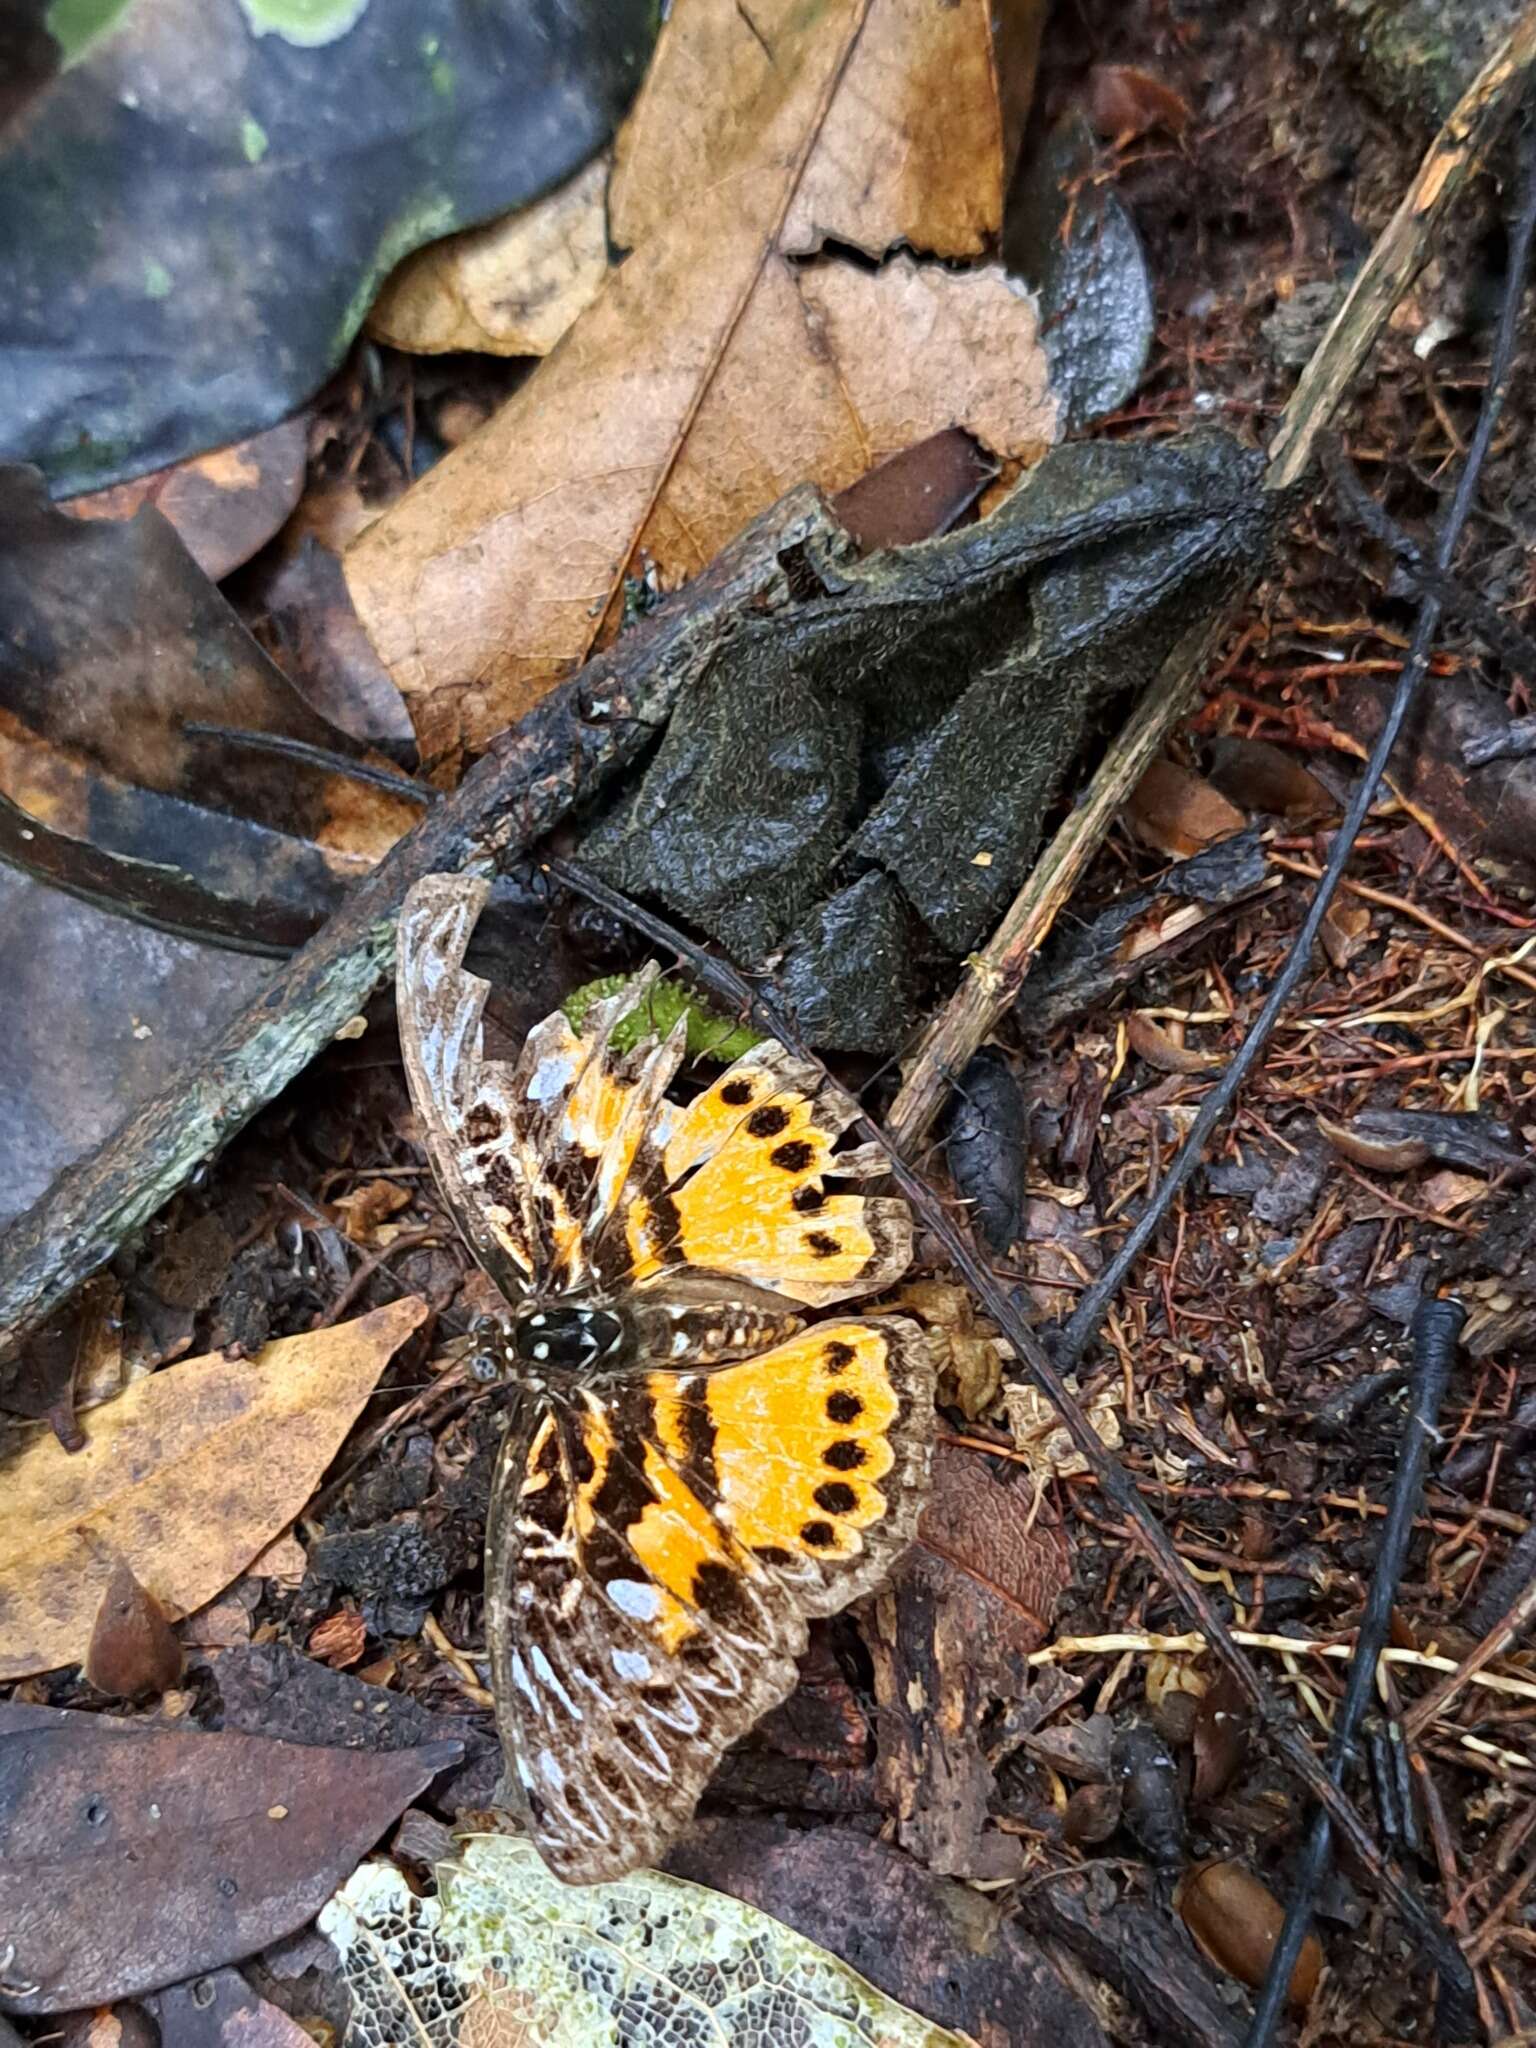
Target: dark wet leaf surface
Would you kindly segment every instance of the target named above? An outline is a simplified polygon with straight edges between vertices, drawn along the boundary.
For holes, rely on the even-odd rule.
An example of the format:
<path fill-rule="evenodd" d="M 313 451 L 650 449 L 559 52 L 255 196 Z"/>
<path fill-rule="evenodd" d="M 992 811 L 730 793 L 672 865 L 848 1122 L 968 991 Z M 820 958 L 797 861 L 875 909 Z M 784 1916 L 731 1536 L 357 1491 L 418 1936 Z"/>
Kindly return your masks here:
<path fill-rule="evenodd" d="M 7 1825 L 0 1846 L 0 1921 L 13 1944 L 12 1975 L 37 1988 L 3 2001 L 14 2012 L 58 2012 L 128 1996 L 233 1962 L 304 1924 L 409 1801 L 461 1753 L 455 1743 L 382 1754 L 296 1747 L 253 1736 L 196 1733 L 12 1706 L 0 1708 L 0 1779 Z"/>
<path fill-rule="evenodd" d="M 958 1195 L 968 1203 L 973 1223 L 987 1246 L 1001 1256 L 1015 1240 L 1022 1224 L 1028 1144 L 1028 1112 L 1014 1066 L 998 1048 L 988 1047 L 975 1054 L 957 1083 L 945 1144 L 946 1160 Z"/>
<path fill-rule="evenodd" d="M 807 1834 L 770 1819 L 700 1822 L 666 1863 L 673 1873 L 719 1889 L 767 1911 L 846 1961 L 877 1987 L 943 2025 L 1020 2048 L 1105 2048 L 1106 2038 L 1092 2013 L 1022 1928 L 983 1895 L 931 1875 L 900 1851 L 845 1829 L 826 1827 Z"/>
<path fill-rule="evenodd" d="M 407 17 L 367 0 L 334 0 L 305 10 L 248 0 L 236 9 L 120 9 L 111 30 L 66 52 L 74 61 L 26 123 L 11 127 L 0 156 L 0 263 L 12 284 L 0 313 L 0 340 L 14 373 L 0 454 L 41 464 L 58 492 L 90 490 L 269 427 L 309 396 L 341 358 L 389 268 L 421 243 L 523 203 L 562 179 L 603 144 L 638 81 L 655 27 L 650 0 L 541 0 L 494 12 L 455 0 L 422 0 Z"/>
<path fill-rule="evenodd" d="M 1042 338 L 1069 427 L 1078 428 L 1124 404 L 1134 391 L 1145 367 L 1154 332 L 1152 286 L 1139 236 L 1127 208 L 1111 183 L 1096 178 L 1094 140 L 1080 116 L 1066 116 L 1021 170 L 1011 197 L 1004 243 L 1004 260 L 1036 291 L 1042 314 Z"/>

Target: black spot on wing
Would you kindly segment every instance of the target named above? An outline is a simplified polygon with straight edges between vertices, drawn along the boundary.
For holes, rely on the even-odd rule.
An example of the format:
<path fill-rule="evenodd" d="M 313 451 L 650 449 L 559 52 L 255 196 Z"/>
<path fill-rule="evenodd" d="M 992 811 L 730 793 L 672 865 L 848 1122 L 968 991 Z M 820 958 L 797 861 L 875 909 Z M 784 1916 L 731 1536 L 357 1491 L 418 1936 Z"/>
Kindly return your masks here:
<path fill-rule="evenodd" d="M 467 1113 L 464 1125 L 464 1133 L 470 1143 L 477 1146 L 489 1144 L 502 1137 L 507 1129 L 502 1114 L 486 1102 L 478 1102 Z"/>
<path fill-rule="evenodd" d="M 829 1419 L 840 1424 L 852 1423 L 863 1411 L 863 1403 L 860 1397 L 847 1390 L 836 1390 L 827 1397 L 825 1411 Z"/>
<path fill-rule="evenodd" d="M 834 1470 L 845 1471 L 855 1470 L 867 1462 L 867 1452 L 863 1446 L 851 1439 L 839 1439 L 830 1444 L 822 1454 L 822 1462 Z"/>
<path fill-rule="evenodd" d="M 715 1459 L 716 1423 L 701 1389 L 694 1398 L 684 1398 L 676 1411 L 683 1444 L 682 1462 L 683 1474 L 694 1492 L 711 1499 L 718 1493 L 718 1478 Z"/>
<path fill-rule="evenodd" d="M 752 1084 L 743 1077 L 725 1084 L 721 1090 L 721 1101 L 733 1107 L 744 1106 L 752 1100 L 753 1094 Z"/>
<path fill-rule="evenodd" d="M 789 1566 L 795 1562 L 794 1554 L 776 1545 L 754 1545 L 752 1555 L 770 1566 L 781 1567 Z"/>
<path fill-rule="evenodd" d="M 812 1186 L 806 1186 L 797 1190 L 791 1198 L 792 1207 L 799 1213 L 809 1215 L 818 1214 L 825 1206 L 827 1198 L 824 1192 Z"/>
<path fill-rule="evenodd" d="M 835 1542 L 835 1531 L 830 1523 L 820 1520 L 811 1520 L 802 1525 L 800 1533 L 803 1542 L 810 1547 L 820 1549 L 832 1546 Z"/>
<path fill-rule="evenodd" d="M 776 1136 L 787 1127 L 790 1120 L 788 1111 L 778 1104 L 769 1103 L 754 1111 L 746 1120 L 746 1129 L 749 1135 L 759 1139 Z"/>
<path fill-rule="evenodd" d="M 825 1258 L 837 1255 L 842 1249 L 839 1239 L 826 1232 L 814 1231 L 806 1234 L 804 1241 L 808 1248 L 818 1258 Z"/>
<path fill-rule="evenodd" d="M 752 1609 L 743 1597 L 739 1577 L 730 1567 L 715 1560 L 707 1560 L 697 1565 L 691 1589 L 693 1603 L 714 1623 L 739 1628 L 751 1626 L 754 1620 Z"/>
<path fill-rule="evenodd" d="M 814 1491 L 813 1498 L 815 1504 L 829 1514 L 844 1515 L 853 1510 L 857 1503 L 857 1497 L 853 1488 L 840 1480 L 821 1483 Z"/>
<path fill-rule="evenodd" d="M 823 1352 L 823 1362 L 829 1376 L 839 1376 L 855 1361 L 856 1353 L 853 1347 L 839 1340 L 833 1340 L 826 1345 Z"/>
<path fill-rule="evenodd" d="M 812 1162 L 815 1156 L 815 1147 L 805 1139 L 787 1140 L 775 1148 L 770 1155 L 770 1164 L 787 1172 L 796 1173 L 804 1171 Z"/>

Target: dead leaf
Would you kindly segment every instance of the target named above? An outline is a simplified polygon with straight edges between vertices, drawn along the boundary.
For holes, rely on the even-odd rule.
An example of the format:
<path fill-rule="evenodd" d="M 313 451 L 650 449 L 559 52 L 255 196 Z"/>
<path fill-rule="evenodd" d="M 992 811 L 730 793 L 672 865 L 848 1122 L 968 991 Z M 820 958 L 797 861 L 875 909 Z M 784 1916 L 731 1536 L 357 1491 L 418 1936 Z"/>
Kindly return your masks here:
<path fill-rule="evenodd" d="M 1210 743 L 1208 779 L 1225 796 L 1249 814 L 1269 814 L 1299 827 L 1336 814 L 1341 806 L 1324 784 L 1290 751 L 1269 742 L 1235 736 L 1219 736 Z"/>
<path fill-rule="evenodd" d="M 176 529 L 189 553 L 211 580 L 218 582 L 250 558 L 280 529 L 298 501 L 306 475 L 308 416 L 301 413 L 261 433 L 107 489 L 60 501 L 62 510 L 80 519 L 129 519 L 146 503 L 156 506 Z"/>
<path fill-rule="evenodd" d="M 1172 1074 L 1192 1074 L 1206 1072 L 1218 1062 L 1218 1056 L 1186 1046 L 1182 1041 L 1182 1030 L 1177 1037 L 1153 1017 L 1142 1011 L 1132 1011 L 1126 1018 L 1127 1037 L 1133 1051 L 1148 1064 L 1161 1072 Z"/>
<path fill-rule="evenodd" d="M 784 254 L 813 254 L 830 238 L 879 259 L 899 242 L 953 259 L 978 255 L 998 232 L 1011 164 L 1006 120 L 995 69 L 990 0 L 876 0 L 862 15 L 840 84 L 801 174 L 778 243 Z M 610 201 L 611 230 L 617 246 L 631 249 L 662 231 L 736 158 L 806 13 L 799 0 L 768 0 L 747 12 L 732 0 L 678 0 L 618 144 Z M 1005 10 L 1004 58 L 1016 65 L 1027 97 L 1044 8 L 1014 5 Z"/>
<path fill-rule="evenodd" d="M 1369 936 L 1371 928 L 1371 913 L 1364 904 L 1353 904 L 1336 897 L 1329 905 L 1323 921 L 1320 937 L 1331 964 L 1337 970 L 1342 971 L 1356 955 Z"/>
<path fill-rule="evenodd" d="M 1200 775 L 1165 758 L 1152 762 L 1125 806 L 1125 822 L 1141 842 L 1171 859 L 1186 859 L 1243 830 L 1247 821 L 1243 814 Z"/>
<path fill-rule="evenodd" d="M 8 1822 L 0 1846 L 0 1922 L 12 1947 L 7 1977 L 37 1988 L 2 2001 L 11 2010 L 40 2014 L 112 2002 L 233 1962 L 304 1924 L 396 1816 L 461 1750 L 453 1741 L 379 1754 L 340 1748 L 307 1748 L 254 1736 L 166 1730 L 84 1714 L 0 1706 L 0 1790 Z"/>
<path fill-rule="evenodd" d="M 8 1471 L 8 1512 L 0 1537 L 0 1679 L 78 1662 L 117 1557 L 125 1558 L 171 1610 L 184 1614 L 202 1606 L 235 1577 L 305 1503 L 395 1350 L 429 1313 L 425 1303 L 409 1296 L 343 1325 L 270 1343 L 255 1359 L 230 1364 L 216 1355 L 183 1361 L 139 1381 L 91 1414 L 85 1449 L 68 1456 L 51 1437 L 34 1440 Z"/>
<path fill-rule="evenodd" d="M 1131 65 L 1095 64 L 1089 74 L 1087 90 L 1090 115 L 1097 132 L 1107 140 L 1130 141 L 1159 126 L 1175 136 L 1183 135 L 1193 118 L 1190 107 L 1176 91 L 1148 71 Z"/>
<path fill-rule="evenodd" d="M 610 160 L 605 152 L 535 203 L 488 224 L 447 237 L 408 256 L 385 283 L 365 325 L 373 339 L 407 352 L 427 354 L 463 350 L 513 357 L 546 355 L 601 288 L 608 266 L 605 194 Z"/>
<path fill-rule="evenodd" d="M 183 1671 L 183 1650 L 159 1601 L 138 1581 L 125 1561 L 119 1560 L 105 1588 L 84 1659 L 84 1676 L 92 1687 L 115 1698 L 130 1699 L 165 1692 L 177 1684 Z"/>
<path fill-rule="evenodd" d="M 330 1668 L 342 1670 L 356 1663 L 363 1653 L 366 1641 L 366 1629 L 361 1613 L 351 1610 L 342 1610 L 328 1616 L 315 1626 L 308 1639 L 307 1647 L 315 1658 Z"/>
<path fill-rule="evenodd" d="M 933 1485 L 913 1548 L 871 1610 L 866 1632 L 873 1667 L 880 1736 L 876 1769 L 882 1804 L 897 1817 L 898 1840 L 926 1867 L 943 1875 L 997 1875 L 995 1857 L 1018 1849 L 988 1823 L 996 1779 L 981 1733 L 996 1701 L 1021 1699 L 1029 1688 L 1028 1656 L 1048 1638 L 1054 1609 L 1071 1573 L 1068 1541 L 1031 1486 L 1004 1484 L 977 1455 L 940 1444 L 935 1451 Z"/>
<path fill-rule="evenodd" d="M 998 267 L 961 275 L 898 257 L 875 273 L 833 257 L 802 266 L 785 261 L 809 167 L 841 118 L 865 24 L 910 0 L 830 0 L 816 11 L 796 10 L 757 92 L 705 182 L 671 205 L 539 369 L 486 427 L 432 469 L 352 545 L 345 564 L 357 611 L 410 705 L 421 749 L 430 761 L 484 745 L 580 663 L 617 610 L 625 573 L 647 556 L 667 589 L 702 568 L 729 535 L 803 479 L 836 492 L 890 454 L 940 428 L 958 424 L 1015 466 L 1038 459 L 1055 435 L 1056 419 L 1032 299 Z M 878 101 L 946 106 L 959 69 L 943 39 L 912 37 Z M 955 210 L 952 189 L 932 224 L 912 218 L 901 232 L 915 248 L 936 246 Z M 923 9 L 931 23 L 947 16 L 985 39 L 985 8 L 969 0 L 957 9 Z M 860 153 L 837 160 L 845 192 L 860 192 L 871 164 Z M 965 202 L 978 220 L 991 219 L 998 202 L 992 177 Z M 662 38 L 680 36 L 691 9 L 681 8 Z"/>
<path fill-rule="evenodd" d="M 1418 1190 L 1418 1199 L 1423 1208 L 1437 1215 L 1448 1214 L 1487 1197 L 1489 1190 L 1485 1181 L 1450 1169 L 1442 1169 L 1422 1182 Z"/>
<path fill-rule="evenodd" d="M 1047 1398 L 1031 1385 L 1017 1384 L 1005 1388 L 1003 1398 L 1015 1446 L 1025 1457 L 1038 1487 L 1055 1475 L 1069 1476 L 1087 1471 L 1087 1464 Z M 1124 1397 L 1118 1380 L 1101 1386 L 1084 1405 L 1085 1417 L 1106 1449 L 1115 1450 L 1122 1441 L 1119 1411 Z M 1075 1377 L 1068 1377 L 1064 1383 L 1070 1393 L 1080 1392 Z"/>
<path fill-rule="evenodd" d="M 940 1381 L 940 1398 L 957 1406 L 970 1420 L 978 1416 L 995 1401 L 1002 1380 L 997 1330 L 977 1314 L 970 1290 L 933 1277 L 906 1283 L 889 1301 L 888 1306 L 913 1312 L 928 1331 Z"/>
<path fill-rule="evenodd" d="M 413 1198 L 411 1189 L 391 1180 L 375 1179 L 364 1184 L 346 1196 L 337 1198 L 331 1205 L 343 1215 L 345 1236 L 354 1243 L 364 1245 L 379 1241 L 379 1227 L 390 1217 L 409 1206 Z"/>
<path fill-rule="evenodd" d="M 313 2037 L 278 2007 L 257 1996 L 237 1970 L 226 1968 L 196 1976 L 193 1981 L 167 1987 L 150 2001 L 158 2020 L 160 2048 L 313 2048 Z"/>

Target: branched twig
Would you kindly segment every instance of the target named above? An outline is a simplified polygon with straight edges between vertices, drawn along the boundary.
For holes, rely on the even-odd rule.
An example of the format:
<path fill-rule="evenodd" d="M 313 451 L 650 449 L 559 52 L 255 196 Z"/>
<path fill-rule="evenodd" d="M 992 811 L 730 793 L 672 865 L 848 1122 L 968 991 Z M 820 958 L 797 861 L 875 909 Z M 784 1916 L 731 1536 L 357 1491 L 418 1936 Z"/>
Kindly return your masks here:
<path fill-rule="evenodd" d="M 856 1101 L 848 1103 L 864 1136 L 881 1146 L 889 1160 L 893 1179 L 1019 1357 L 1033 1381 L 1052 1403 L 1104 1493 L 1128 1523 L 1171 1592 L 1190 1615 L 1287 1762 L 1326 1809 L 1338 1831 L 1424 1945 L 1440 1975 L 1459 1992 L 1470 1986 L 1470 1972 L 1442 1924 L 1390 1864 L 1350 1800 L 1336 1787 L 1295 1726 L 1289 1708 L 1270 1696 L 1206 1593 L 1185 1566 L 1151 1509 L 1101 1442 L 1019 1309 L 922 1176 L 908 1163 L 891 1137 Z M 730 964 L 711 956 L 663 918 L 645 910 L 573 863 L 553 859 L 546 864 L 554 877 L 631 925 L 654 944 L 673 953 L 701 985 L 754 1019 L 761 1027 L 819 1069 L 829 1090 L 842 1093 L 790 1022 Z"/>
<path fill-rule="evenodd" d="M 1438 1420 L 1466 1310 L 1458 1301 L 1442 1300 L 1421 1303 L 1413 1324 L 1413 1403 L 1393 1482 L 1388 1515 L 1357 1634 L 1344 1698 L 1337 1711 L 1325 1766 L 1334 1783 L 1342 1786 L 1352 1757 L 1355 1737 L 1376 1685 L 1378 1659 L 1389 1638 L 1393 1603 L 1406 1559 L 1431 1444 L 1438 1439 Z M 1285 1920 L 1254 2010 L 1244 2048 L 1265 2048 L 1287 1996 L 1291 1978 L 1312 1919 L 1314 1900 L 1331 1861 L 1332 1826 L 1326 1811 L 1318 1812 L 1292 1885 Z M 1442 2011 L 1441 2038 L 1461 2038 L 1470 2013 Z"/>
<path fill-rule="evenodd" d="M 1062 1332 L 1055 1356 L 1067 1371 L 1081 1358 L 1132 1266 L 1160 1226 L 1173 1201 L 1200 1162 L 1207 1142 L 1231 1105 L 1311 962 L 1312 950 L 1383 775 L 1422 685 L 1441 609 L 1436 596 L 1424 596 L 1410 647 L 1381 731 L 1355 789 L 1304 920 L 1261 1009 L 1221 1079 L 1209 1092 L 1155 1194 L 1105 1270 L 1084 1294 Z M 1482 406 L 1463 469 L 1437 538 L 1434 561 L 1442 570 L 1449 564 L 1471 507 L 1480 475 L 1506 395 L 1515 348 L 1522 291 L 1536 223 L 1536 129 L 1527 129 L 1522 155 L 1522 181 L 1503 302 Z"/>
<path fill-rule="evenodd" d="M 1456 577 L 1437 567 L 1420 544 L 1391 518 L 1364 485 L 1337 439 L 1330 437 L 1322 445 L 1322 465 L 1334 488 L 1341 508 L 1354 523 L 1393 552 L 1416 596 L 1433 595 L 1445 613 L 1461 619 L 1510 667 L 1525 678 L 1536 679 L 1536 640 L 1511 622 Z"/>

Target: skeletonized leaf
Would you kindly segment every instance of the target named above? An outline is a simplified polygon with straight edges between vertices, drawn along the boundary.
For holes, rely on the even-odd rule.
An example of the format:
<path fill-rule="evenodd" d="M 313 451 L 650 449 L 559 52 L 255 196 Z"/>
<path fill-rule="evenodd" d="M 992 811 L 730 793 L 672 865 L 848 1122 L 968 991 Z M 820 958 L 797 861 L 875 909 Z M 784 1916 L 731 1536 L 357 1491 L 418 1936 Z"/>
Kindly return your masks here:
<path fill-rule="evenodd" d="M 71 1456 L 49 1434 L 34 1441 L 8 1471 L 7 1515 L 0 1519 L 0 1678 L 14 1678 L 82 1659 L 95 1617 L 118 1558 L 174 1614 L 201 1607 L 239 1574 L 303 1506 L 395 1351 L 428 1313 L 425 1303 L 410 1296 L 340 1326 L 273 1342 L 253 1359 L 231 1363 L 215 1355 L 186 1360 L 139 1381 L 90 1415 L 86 1446 Z"/>
<path fill-rule="evenodd" d="M 960 2048 L 966 2038 L 930 2023 L 888 1998 L 839 1960 L 770 1916 L 721 1893 L 649 1870 L 605 1885 L 567 1887 L 551 1876 L 530 1844 L 504 1835 L 471 1837 L 459 1863 L 438 1865 L 438 1897 L 419 1900 L 390 1863 L 366 1862 L 321 1913 L 319 1925 L 340 1952 L 354 2003 L 349 2039 L 359 2048 L 389 2048 L 405 2040 L 426 2048 L 464 2048 L 493 2041 L 503 2048 L 659 2048 L 683 2040 L 707 2048 L 790 2039 L 810 2048 Z"/>

